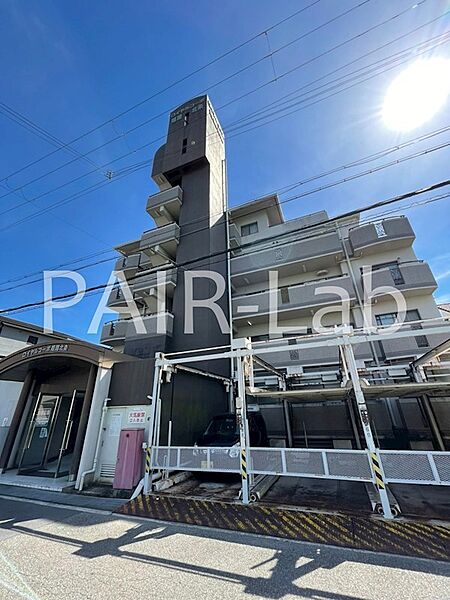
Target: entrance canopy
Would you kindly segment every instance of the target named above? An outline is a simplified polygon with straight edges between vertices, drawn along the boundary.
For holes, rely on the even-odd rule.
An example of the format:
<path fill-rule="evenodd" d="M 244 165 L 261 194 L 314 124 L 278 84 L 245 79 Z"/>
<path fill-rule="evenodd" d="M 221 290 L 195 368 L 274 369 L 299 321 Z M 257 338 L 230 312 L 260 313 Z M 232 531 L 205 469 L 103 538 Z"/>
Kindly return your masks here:
<path fill-rule="evenodd" d="M 140 359 L 112 351 L 101 346 L 79 341 L 62 341 L 58 343 L 47 343 L 29 346 L 9 355 L 0 361 L 0 380 L 19 381 L 24 381 L 28 371 L 32 369 L 38 369 L 49 374 L 65 370 L 72 364 L 79 361 L 96 365 L 101 365 L 106 368 L 110 368 L 117 362 L 134 361 Z"/>

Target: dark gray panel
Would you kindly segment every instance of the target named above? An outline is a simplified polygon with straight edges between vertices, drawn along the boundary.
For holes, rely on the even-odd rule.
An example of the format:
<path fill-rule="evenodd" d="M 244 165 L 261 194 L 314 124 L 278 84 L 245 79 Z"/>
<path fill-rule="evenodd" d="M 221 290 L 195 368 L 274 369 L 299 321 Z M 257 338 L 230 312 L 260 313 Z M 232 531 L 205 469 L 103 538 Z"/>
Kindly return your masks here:
<path fill-rule="evenodd" d="M 153 382 L 154 362 L 154 358 L 150 358 L 134 362 L 126 363 L 116 363 L 113 368 L 109 393 L 110 401 L 110 406 L 126 406 L 138 404 L 148 404 L 147 395 L 151 395 Z"/>

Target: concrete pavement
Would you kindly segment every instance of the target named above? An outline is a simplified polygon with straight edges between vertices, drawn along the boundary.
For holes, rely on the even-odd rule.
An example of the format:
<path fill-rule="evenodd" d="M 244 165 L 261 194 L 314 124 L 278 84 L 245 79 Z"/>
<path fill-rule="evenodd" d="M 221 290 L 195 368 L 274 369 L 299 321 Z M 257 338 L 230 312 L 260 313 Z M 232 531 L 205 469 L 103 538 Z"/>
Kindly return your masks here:
<path fill-rule="evenodd" d="M 82 600 L 98 598 L 127 600 L 133 598 L 191 600 L 195 599 L 278 598 L 305 598 L 317 600 L 415 600 L 448 600 L 450 587 L 450 564 L 420 559 L 414 559 L 266 538 L 250 535 L 154 522 L 132 520 L 116 515 L 92 513 L 86 508 L 81 512 L 72 507 L 61 508 L 12 499 L 0 499 L 0 597 L 5 600 L 24 598 L 36 600 L 59 600 L 63 598 Z"/>

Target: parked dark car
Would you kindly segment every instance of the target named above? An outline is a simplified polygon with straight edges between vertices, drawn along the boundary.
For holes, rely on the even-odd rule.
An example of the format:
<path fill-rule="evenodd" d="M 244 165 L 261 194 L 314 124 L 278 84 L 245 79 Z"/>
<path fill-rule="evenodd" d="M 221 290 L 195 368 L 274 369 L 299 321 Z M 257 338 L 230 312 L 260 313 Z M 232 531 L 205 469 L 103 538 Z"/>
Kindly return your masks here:
<path fill-rule="evenodd" d="M 231 413 L 216 416 L 211 420 L 206 430 L 197 440 L 197 446 L 202 447 L 231 447 L 239 443 L 239 430 L 235 414 Z M 265 422 L 262 416 L 259 412 L 248 412 L 248 421 L 250 441 L 250 446 L 257 447 L 264 447 L 269 446 Z"/>

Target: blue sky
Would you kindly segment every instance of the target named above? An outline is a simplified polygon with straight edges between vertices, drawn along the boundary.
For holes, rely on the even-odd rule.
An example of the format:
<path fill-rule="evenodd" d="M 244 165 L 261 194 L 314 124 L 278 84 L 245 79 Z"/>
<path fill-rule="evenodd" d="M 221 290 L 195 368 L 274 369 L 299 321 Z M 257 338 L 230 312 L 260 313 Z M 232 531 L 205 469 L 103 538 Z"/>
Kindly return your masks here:
<path fill-rule="evenodd" d="M 123 2 L 116 1 L 76 2 L 3 0 L 0 6 L 0 61 L 2 76 L 1 101 L 66 142 L 94 128 L 312 1 L 260 0 L 213 2 L 206 0 Z M 33 183 L 28 183 L 74 158 L 63 150 L 0 183 L 0 223 L 2 256 L 0 278 L 0 307 L 5 308 L 42 299 L 43 287 L 39 274 L 16 283 L 38 282 L 20 286 L 8 281 L 111 248 L 119 243 L 136 237 L 153 225 L 145 210 L 146 196 L 157 191 L 148 166 L 128 176 L 108 182 L 102 172 L 108 169 L 115 171 L 150 159 L 160 143 L 155 143 L 101 170 L 80 159 Z M 387 129 L 380 116 L 384 95 L 395 75 L 405 68 L 405 63 L 346 90 L 252 130 L 227 137 L 227 150 L 230 205 L 237 204 L 449 125 L 449 104 L 421 128 L 402 134 Z M 262 89 L 217 111 L 224 128 L 242 117 L 434 19 L 433 23 L 320 81 L 324 83 L 450 30 L 449 0 L 430 0 L 334 51 L 326 51 L 413 5 L 413 0 L 372 0 L 280 52 L 251 68 L 208 92 L 216 109 L 266 82 Z M 328 20 L 360 4 L 362 0 L 321 0 L 309 9 L 206 70 L 81 139 L 72 146 L 82 154 L 116 137 L 116 141 L 88 155 L 98 167 L 165 134 L 169 110 L 238 70 Z M 284 205 L 287 219 L 324 208 L 332 215 L 447 178 L 450 154 L 447 148 Z M 416 254 L 429 261 L 439 281 L 438 299 L 450 298 L 449 202 L 445 200 L 407 212 L 417 233 Z M 51 151 L 53 147 L 5 117 L 0 109 L 0 180 Z M 72 308 L 55 313 L 55 328 L 84 338 L 99 295 L 87 298 Z M 372 166 L 449 141 L 450 131 L 375 162 Z M 106 282 L 113 262 L 106 262 L 82 271 L 89 286 Z M 31 219 L 30 215 L 97 183 L 106 183 L 100 188 Z M 42 325 L 42 311 L 37 309 L 10 315 Z M 296 194 L 344 177 L 342 173 L 297 188 Z M 450 45 L 444 44 L 427 55 L 450 57 Z M 160 113 L 166 114 L 124 136 L 124 132 Z M 64 294 L 74 288 L 68 281 L 60 281 L 55 290 Z M 308 64 L 269 84 L 273 78 L 303 63 Z M 83 262 L 112 258 L 111 252 Z M 65 186 L 71 180 L 94 170 L 92 174 Z"/>

